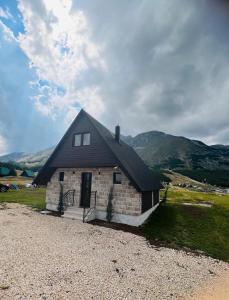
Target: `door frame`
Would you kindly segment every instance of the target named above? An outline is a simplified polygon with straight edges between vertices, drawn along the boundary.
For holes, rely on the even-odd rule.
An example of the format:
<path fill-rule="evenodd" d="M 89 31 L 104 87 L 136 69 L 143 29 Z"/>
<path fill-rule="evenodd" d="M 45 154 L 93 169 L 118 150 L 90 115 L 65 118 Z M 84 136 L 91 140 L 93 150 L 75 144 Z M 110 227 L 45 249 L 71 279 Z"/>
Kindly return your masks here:
<path fill-rule="evenodd" d="M 80 207 L 84 207 L 88 208 L 90 207 L 91 195 L 92 179 L 92 172 L 82 172 L 81 175 L 81 186 L 80 203 Z M 86 182 L 84 178 L 88 179 L 88 178 L 84 175 L 89 174 L 89 184 L 90 184 L 89 195 L 87 193 L 86 186 Z M 85 206 L 85 203 L 84 205 L 85 199 L 85 193 L 86 191 L 86 196 L 90 199 L 86 199 L 88 200 Z"/>

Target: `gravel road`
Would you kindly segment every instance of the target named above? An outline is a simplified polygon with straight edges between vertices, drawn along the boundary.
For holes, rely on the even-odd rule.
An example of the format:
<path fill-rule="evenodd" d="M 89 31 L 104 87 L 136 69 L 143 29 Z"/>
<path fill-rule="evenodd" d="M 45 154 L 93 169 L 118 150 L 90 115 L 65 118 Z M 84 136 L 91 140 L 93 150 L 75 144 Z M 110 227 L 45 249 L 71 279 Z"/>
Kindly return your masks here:
<path fill-rule="evenodd" d="M 180 251 L 164 248 L 154 248 L 148 245 L 145 238 L 128 233 L 82 223 L 78 221 L 50 216 L 42 215 L 26 207 L 15 204 L 8 204 L 4 206 L 0 204 L 0 299 L 135 299 L 185 299 L 206 284 L 217 278 L 224 272 L 229 272 L 228 264 L 206 257 L 197 256 Z"/>

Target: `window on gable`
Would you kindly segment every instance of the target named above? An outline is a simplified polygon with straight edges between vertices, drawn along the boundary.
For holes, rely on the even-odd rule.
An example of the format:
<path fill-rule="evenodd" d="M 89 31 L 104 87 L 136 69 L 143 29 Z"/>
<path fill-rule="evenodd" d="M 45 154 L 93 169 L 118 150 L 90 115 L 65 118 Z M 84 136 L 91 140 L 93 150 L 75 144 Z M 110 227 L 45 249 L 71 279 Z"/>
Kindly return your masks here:
<path fill-rule="evenodd" d="M 59 172 L 59 181 L 62 182 L 64 181 L 64 172 Z"/>
<path fill-rule="evenodd" d="M 120 172 L 117 172 L 113 173 L 113 184 L 122 184 L 122 174 Z"/>
<path fill-rule="evenodd" d="M 91 134 L 89 133 L 82 133 L 78 134 L 75 134 L 74 137 L 73 142 L 73 146 L 85 146 L 90 145 L 91 141 Z"/>
<path fill-rule="evenodd" d="M 74 146 L 81 146 L 81 134 L 75 134 L 74 137 Z"/>
<path fill-rule="evenodd" d="M 90 145 L 91 134 L 89 133 L 84 133 L 83 136 L 83 145 L 85 146 L 86 145 Z"/>

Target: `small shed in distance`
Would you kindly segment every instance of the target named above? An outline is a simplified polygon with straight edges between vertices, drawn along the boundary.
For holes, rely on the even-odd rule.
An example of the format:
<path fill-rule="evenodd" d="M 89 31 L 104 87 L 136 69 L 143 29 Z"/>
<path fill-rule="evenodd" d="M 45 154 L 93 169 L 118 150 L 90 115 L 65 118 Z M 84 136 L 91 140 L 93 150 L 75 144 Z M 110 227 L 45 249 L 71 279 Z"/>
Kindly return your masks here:
<path fill-rule="evenodd" d="M 21 174 L 21 176 L 25 177 L 34 178 L 35 176 L 34 172 L 31 170 L 24 170 Z"/>

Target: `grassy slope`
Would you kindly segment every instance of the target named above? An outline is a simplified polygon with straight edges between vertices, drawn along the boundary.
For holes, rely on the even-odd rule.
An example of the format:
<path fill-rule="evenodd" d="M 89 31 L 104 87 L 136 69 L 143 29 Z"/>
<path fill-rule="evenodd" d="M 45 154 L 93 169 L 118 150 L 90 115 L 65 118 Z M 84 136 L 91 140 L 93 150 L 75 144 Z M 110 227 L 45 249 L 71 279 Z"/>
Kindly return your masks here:
<path fill-rule="evenodd" d="M 43 209 L 45 209 L 45 193 L 46 189 L 44 188 L 39 188 L 35 189 L 20 189 L 19 191 L 15 191 L 11 190 L 5 193 L 0 193 L 0 203 L 3 202 L 7 202 L 24 204 L 30 206 L 34 208 Z"/>
<path fill-rule="evenodd" d="M 165 242 L 168 245 L 172 247 L 187 247 L 191 249 L 200 250 L 213 257 L 221 259 L 229 262 L 229 196 L 187 191 L 183 189 L 173 189 L 168 191 L 168 198 L 167 202 L 161 205 L 151 217 L 148 223 L 144 225 L 143 229 L 145 234 L 148 239 L 158 239 Z M 210 202 L 214 204 L 211 208 L 206 207 L 186 206 L 180 204 L 183 202 L 190 202 L 194 203 L 205 202 Z"/>

